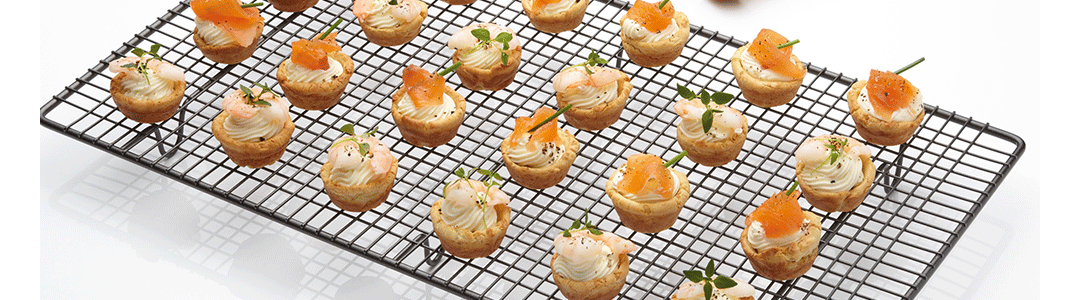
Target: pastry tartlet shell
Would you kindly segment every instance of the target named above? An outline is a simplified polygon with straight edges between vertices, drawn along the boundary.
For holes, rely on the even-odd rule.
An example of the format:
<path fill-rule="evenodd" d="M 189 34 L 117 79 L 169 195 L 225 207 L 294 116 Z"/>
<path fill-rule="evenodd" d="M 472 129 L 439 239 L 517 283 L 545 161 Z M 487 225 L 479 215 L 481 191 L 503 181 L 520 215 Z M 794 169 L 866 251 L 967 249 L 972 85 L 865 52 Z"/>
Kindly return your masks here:
<path fill-rule="evenodd" d="M 446 223 L 441 214 L 440 210 L 443 199 L 439 198 L 431 208 L 430 215 L 434 230 L 444 250 L 458 258 L 470 259 L 488 256 L 498 249 L 509 225 L 511 209 L 505 204 L 494 205 L 496 212 L 496 222 L 493 226 L 476 232 L 452 226 Z"/>
<path fill-rule="evenodd" d="M 484 90 L 493 91 L 500 90 L 508 86 L 513 81 L 521 62 L 521 56 L 522 50 L 519 46 L 506 51 L 509 57 L 506 65 L 501 64 L 501 61 L 494 67 L 490 69 L 483 69 L 470 66 L 464 64 L 455 71 L 461 81 L 462 85 L 471 90 Z M 470 50 L 462 49 L 455 52 L 452 58 L 454 63 L 459 62 L 459 56 Z M 491 47 L 500 47 L 501 44 L 494 43 L 487 46 Z"/>
<path fill-rule="evenodd" d="M 500 147 L 504 164 L 514 181 L 527 188 L 534 189 L 544 189 L 556 185 L 567 176 L 569 170 L 577 156 L 577 153 L 580 149 L 580 144 L 573 135 L 563 129 L 558 129 L 558 134 L 559 142 L 566 146 L 566 150 L 562 156 L 552 164 L 542 167 L 536 168 L 520 165 L 512 161 L 507 154 L 513 146 L 510 136 L 503 140 Z"/>
<path fill-rule="evenodd" d="M 129 75 L 126 73 L 119 73 L 111 79 L 110 86 L 110 93 L 119 111 L 127 118 L 140 123 L 155 123 L 167 120 L 176 113 L 183 98 L 186 87 L 186 81 L 172 81 L 170 85 L 170 94 L 157 99 L 143 100 L 133 98 L 126 95 L 123 89 L 123 80 Z"/>
<path fill-rule="evenodd" d="M 827 212 L 845 212 L 853 210 L 860 205 L 873 187 L 873 181 L 876 175 L 876 169 L 869 155 L 861 155 L 860 159 L 863 165 L 861 170 L 864 177 L 862 181 L 849 190 L 841 192 L 831 192 L 819 190 L 807 184 L 800 185 L 801 192 L 805 199 L 814 207 Z M 804 163 L 798 162 L 796 168 L 796 174 L 798 182 L 806 182 L 803 178 L 803 172 L 808 171 Z M 811 165 L 811 170 L 816 167 Z"/>
<path fill-rule="evenodd" d="M 664 40 L 650 43 L 638 40 L 630 40 L 620 29 L 620 36 L 624 51 L 630 59 L 634 63 L 644 67 L 658 67 L 666 65 L 674 61 L 681 53 L 689 37 L 689 26 L 688 19 L 684 13 L 680 12 L 675 12 L 674 19 L 679 28 L 675 35 Z M 628 20 L 625 14 L 620 21 L 620 25 Z"/>
<path fill-rule="evenodd" d="M 564 113 L 567 123 L 579 129 L 592 131 L 605 129 L 618 121 L 626 105 L 629 95 L 633 88 L 629 78 L 626 74 L 618 71 L 624 75 L 617 81 L 618 87 L 618 96 L 611 101 L 599 104 L 590 108 L 584 109 L 572 107 Z M 568 103 L 565 101 L 566 93 L 560 92 L 556 92 L 556 100 L 559 107 L 565 106 Z"/>
<path fill-rule="evenodd" d="M 689 196 L 689 183 L 686 175 L 679 171 L 673 170 L 679 181 L 679 186 L 676 195 L 666 200 L 642 203 L 625 198 L 616 188 L 614 182 L 610 180 L 619 170 L 614 170 L 605 187 L 605 191 L 611 200 L 616 211 L 620 218 L 622 224 L 635 231 L 645 233 L 656 233 L 669 228 L 676 222 L 678 216 Z"/>
<path fill-rule="evenodd" d="M 556 285 L 563 296 L 570 300 L 607 300 L 615 298 L 619 293 L 625 284 L 628 271 L 629 258 L 627 254 L 620 254 L 619 257 L 618 267 L 611 273 L 605 276 L 586 281 L 575 281 L 565 277 L 553 271 L 552 274 Z M 550 264 L 552 266 L 555 260 L 559 255 L 554 252 Z"/>
<path fill-rule="evenodd" d="M 741 152 L 747 136 L 748 128 L 748 124 L 743 116 L 744 122 L 741 134 L 732 135 L 723 140 L 717 141 L 706 141 L 696 140 L 686 137 L 681 130 L 677 130 L 677 141 L 682 149 L 687 151 L 686 157 L 692 161 L 699 164 L 712 167 L 722 166 L 736 159 Z"/>
<path fill-rule="evenodd" d="M 392 160 L 391 168 L 385 173 L 378 177 L 374 177 L 364 184 L 350 186 L 337 183 L 330 180 L 330 175 L 334 166 L 328 162 L 323 164 L 320 169 L 320 177 L 323 183 L 324 188 L 332 203 L 343 210 L 355 212 L 364 212 L 372 209 L 380 205 L 386 201 L 391 191 L 396 178 L 396 174 L 398 170 L 398 161 L 395 157 L 391 156 Z"/>
<path fill-rule="evenodd" d="M 212 127 L 212 132 L 214 137 L 218 140 L 228 157 L 237 165 L 252 168 L 260 168 L 272 164 L 277 161 L 283 156 L 295 127 L 291 119 L 287 119 L 282 130 L 278 133 L 270 138 L 259 142 L 245 142 L 236 140 L 227 135 L 224 129 L 224 123 L 229 114 L 224 110 L 213 120 Z"/>
<path fill-rule="evenodd" d="M 426 18 L 428 14 L 428 8 L 426 3 L 422 1 L 418 1 L 420 4 L 420 16 L 408 22 L 399 25 L 393 28 L 379 28 L 370 26 L 365 22 L 359 22 L 362 30 L 370 42 L 380 46 L 389 47 L 401 45 L 407 43 L 415 38 L 419 33 L 423 26 L 423 22 Z"/>
<path fill-rule="evenodd" d="M 748 48 L 748 44 L 737 49 L 731 60 L 732 70 L 743 97 L 749 102 L 760 107 L 772 107 L 782 105 L 787 103 L 794 99 L 798 92 L 806 73 L 802 76 L 788 81 L 777 81 L 761 79 L 754 76 L 749 72 L 743 64 L 742 55 Z M 798 67 L 805 70 L 805 65 L 793 53 L 792 55 Z"/>
<path fill-rule="evenodd" d="M 910 140 L 925 117 L 925 108 L 913 121 L 893 121 L 887 122 L 872 115 L 859 103 L 858 98 L 861 91 L 868 82 L 864 80 L 860 80 L 853 84 L 847 94 L 848 106 L 857 131 L 862 138 L 870 143 L 883 146 L 890 146 L 902 144 Z"/>
<path fill-rule="evenodd" d="M 567 10 L 552 14 L 545 14 L 541 12 L 534 12 L 532 9 L 532 2 L 521 1 L 524 12 L 528 17 L 535 28 L 540 31 L 550 33 L 557 33 L 572 30 L 581 25 L 584 16 L 588 5 L 589 0 L 578 0 L 567 9 Z"/>
<path fill-rule="evenodd" d="M 287 12 L 297 12 L 302 11 L 311 7 L 317 4 L 319 0 L 267 0 L 274 8 L 280 11 Z"/>
<path fill-rule="evenodd" d="M 296 82 L 289 79 L 284 67 L 285 61 L 280 64 L 276 73 L 276 77 L 285 97 L 293 106 L 307 110 L 323 110 L 331 107 L 339 103 L 352 75 L 354 72 L 354 63 L 351 57 L 339 51 L 328 53 L 328 57 L 338 61 L 343 66 L 343 73 L 329 81 L 314 83 L 300 82 Z"/>
<path fill-rule="evenodd" d="M 246 47 L 242 47 L 235 41 L 226 45 L 218 46 L 209 45 L 203 40 L 198 32 L 199 27 L 195 27 L 193 35 L 196 46 L 206 58 L 218 63 L 227 64 L 237 64 L 252 56 L 258 47 L 264 27 L 264 22 L 259 22 L 256 26 L 256 35 L 251 44 Z"/>
<path fill-rule="evenodd" d="M 741 232 L 740 244 L 747 257 L 756 273 L 761 276 L 772 280 L 781 281 L 795 279 L 806 273 L 812 266 L 814 261 L 817 257 L 821 234 L 821 224 L 820 217 L 810 211 L 803 211 L 804 216 L 810 223 L 806 234 L 790 244 L 784 246 L 767 248 L 763 252 L 753 248 L 748 241 L 749 226 Z"/>
<path fill-rule="evenodd" d="M 450 117 L 441 120 L 423 121 L 418 120 L 405 116 L 399 112 L 399 103 L 407 92 L 405 89 L 400 89 L 392 95 L 392 105 L 391 110 L 394 121 L 403 138 L 409 143 L 416 146 L 425 147 L 434 147 L 446 144 L 456 136 L 458 130 L 464 119 L 466 104 L 465 98 L 459 93 L 455 91 L 449 86 L 444 86 L 444 94 L 450 96 L 453 100 L 455 104 L 455 110 Z"/>

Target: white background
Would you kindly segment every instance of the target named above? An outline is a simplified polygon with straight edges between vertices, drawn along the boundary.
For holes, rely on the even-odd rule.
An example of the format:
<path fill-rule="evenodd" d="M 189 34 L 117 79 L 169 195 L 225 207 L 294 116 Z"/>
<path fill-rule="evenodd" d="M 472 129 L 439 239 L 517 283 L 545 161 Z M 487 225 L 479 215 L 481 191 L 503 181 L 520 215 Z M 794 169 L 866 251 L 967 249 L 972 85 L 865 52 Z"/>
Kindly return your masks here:
<path fill-rule="evenodd" d="M 27 234 L 25 246 L 41 246 L 6 258 L 23 263 L 29 272 L 21 291 L 52 299 L 93 298 L 338 298 L 355 297 L 419 298 L 430 293 L 439 299 L 443 293 L 391 271 L 213 198 L 40 127 L 33 117 L 44 102 L 176 3 L 172 1 L 99 0 L 91 1 L 62 0 L 41 2 L 39 24 L 5 21 L 17 46 L 19 37 L 40 36 L 40 57 L 17 48 L 4 51 L 8 58 L 26 65 L 27 74 L 5 75 L 7 89 L 20 90 L 39 79 L 39 93 L 22 96 L 18 124 L 6 128 L 38 133 L 38 153 L 25 153 L 15 158 L 39 156 L 39 177 L 12 183 L 14 187 L 27 186 L 39 179 L 39 202 L 27 201 L 11 208 L 31 219 L 6 219 L 9 230 L 40 226 L 40 234 Z M 904 75 L 922 89 L 926 102 L 1019 135 L 1027 141 L 1027 151 L 920 295 L 925 299 L 977 299 L 1028 298 L 1042 288 L 1067 287 L 1067 278 L 1040 275 L 1040 240 L 1057 238 L 1049 231 L 1040 233 L 1039 218 L 1060 215 L 1059 198 L 1076 201 L 1054 177 L 1040 178 L 1042 155 L 1040 123 L 1051 121 L 1063 107 L 1075 108 L 1077 97 L 1065 80 L 1046 75 L 1052 69 L 1068 69 L 1056 58 L 1072 56 L 1077 27 L 1066 9 L 1018 1 L 706 1 L 676 0 L 676 9 L 685 12 L 694 24 L 748 41 L 764 26 L 801 41 L 797 52 L 801 59 L 856 77 L 865 77 L 870 68 L 895 69 L 921 56 L 928 60 Z M 184 200 L 173 206 L 141 206 L 129 195 L 165 189 L 160 194 Z M 102 176 L 139 178 L 137 186 L 92 188 Z M 269 265 L 260 260 L 268 257 L 291 263 Z M 1047 202 L 1041 202 L 1041 188 L 1050 191 Z M 194 211 L 213 218 L 192 217 Z M 36 291 L 33 284 L 34 276 L 41 280 Z M 1053 29 L 1060 35 L 1040 34 Z M 1049 168 L 1062 168 L 1056 160 Z M 1069 157 L 1060 152 L 1052 158 Z"/>

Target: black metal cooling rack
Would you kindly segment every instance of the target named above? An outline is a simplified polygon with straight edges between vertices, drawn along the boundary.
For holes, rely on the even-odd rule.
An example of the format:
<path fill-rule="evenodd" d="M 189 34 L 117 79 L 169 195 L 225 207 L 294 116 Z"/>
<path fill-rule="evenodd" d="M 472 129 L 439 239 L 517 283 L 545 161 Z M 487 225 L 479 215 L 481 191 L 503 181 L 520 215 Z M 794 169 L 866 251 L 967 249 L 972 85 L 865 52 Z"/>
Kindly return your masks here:
<path fill-rule="evenodd" d="M 420 36 L 402 47 L 381 47 L 367 42 L 351 13 L 351 1 L 324 1 L 301 13 L 285 13 L 263 7 L 266 29 L 254 56 L 237 65 L 219 65 L 203 57 L 192 42 L 193 15 L 185 2 L 178 4 L 47 102 L 40 111 L 43 126 L 179 181 L 292 228 L 446 290 L 470 298 L 515 299 L 560 297 L 548 267 L 554 234 L 587 213 L 603 229 L 628 238 L 641 248 L 632 255 L 629 275 L 621 296 L 628 299 L 667 298 L 685 281 L 680 271 L 704 265 L 709 258 L 721 262 L 717 271 L 749 282 L 759 290 L 758 298 L 837 299 L 911 299 L 918 293 L 1025 150 L 1024 140 L 1008 132 L 927 104 L 927 117 L 913 139 L 903 146 L 883 148 L 871 145 L 879 170 L 876 185 L 862 206 L 849 213 L 820 214 L 826 229 L 814 268 L 796 280 L 777 282 L 756 276 L 738 245 L 745 215 L 774 192 L 784 189 L 794 177 L 793 150 L 806 138 L 828 133 L 856 136 L 843 96 L 855 80 L 811 64 L 799 96 L 788 105 L 765 109 L 737 100 L 731 106 L 747 115 L 751 130 L 738 160 L 718 168 L 699 166 L 685 159 L 677 165 L 696 186 L 673 228 L 656 234 L 640 234 L 623 227 L 603 191 L 608 175 L 632 153 L 650 153 L 669 158 L 679 152 L 674 136 L 677 117 L 671 110 L 676 83 L 739 94 L 727 60 L 745 42 L 694 25 L 683 55 L 666 67 L 651 69 L 628 63 L 620 48 L 618 19 L 630 5 L 619 0 L 592 0 L 582 27 L 555 36 L 532 29 L 516 1 L 479 1 L 467 6 L 452 6 L 434 0 Z M 585 59 L 589 49 L 613 59 L 612 63 L 631 76 L 634 89 L 621 119 L 608 129 L 592 133 L 565 126 L 584 145 L 566 180 L 546 190 L 524 189 L 511 180 L 502 188 L 512 197 L 513 220 L 500 249 L 488 257 L 465 261 L 442 252 L 427 215 L 440 187 L 457 167 L 502 169 L 498 143 L 512 132 L 512 119 L 554 102 L 549 80 L 563 67 Z M 313 36 L 338 17 L 350 22 L 338 36 L 344 50 L 359 63 L 342 102 L 324 111 L 291 110 L 298 130 L 281 161 L 260 169 L 241 168 L 230 162 L 209 130 L 212 120 L 220 111 L 220 98 L 240 85 L 263 82 L 280 91 L 272 75 L 277 65 L 290 54 L 289 42 Z M 469 112 L 455 140 L 434 149 L 412 147 L 393 128 L 389 97 L 401 83 L 399 74 L 405 65 L 416 64 L 432 70 L 448 66 L 451 60 L 444 42 L 458 29 L 474 22 L 494 22 L 514 28 L 523 42 L 522 64 L 513 84 L 498 92 L 474 92 L 463 88 L 454 76 L 447 81 L 468 99 Z M 380 128 L 379 136 L 399 159 L 400 172 L 387 204 L 362 214 L 341 211 L 323 194 L 318 172 L 339 125 L 348 123 Z M 167 48 L 164 58 L 187 70 L 188 86 L 181 109 L 172 119 L 156 124 L 141 124 L 125 119 L 109 98 L 107 62 L 155 43 Z"/>

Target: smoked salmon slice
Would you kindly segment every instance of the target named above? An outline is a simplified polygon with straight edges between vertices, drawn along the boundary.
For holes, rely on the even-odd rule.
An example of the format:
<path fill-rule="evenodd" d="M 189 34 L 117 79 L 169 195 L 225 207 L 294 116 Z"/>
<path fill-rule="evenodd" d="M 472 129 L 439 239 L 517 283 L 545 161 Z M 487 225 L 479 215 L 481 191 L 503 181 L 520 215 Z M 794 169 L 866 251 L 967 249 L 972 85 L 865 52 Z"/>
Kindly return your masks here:
<path fill-rule="evenodd" d="M 867 82 L 866 87 L 870 101 L 875 113 L 882 117 L 886 121 L 890 121 L 892 116 L 895 111 L 908 107 L 915 100 L 916 92 L 916 88 L 906 79 L 890 71 L 886 71 L 872 70 L 870 77 Z"/>
<path fill-rule="evenodd" d="M 515 119 L 515 129 L 512 135 L 515 142 L 526 134 L 532 128 L 549 117 L 555 114 L 556 110 L 546 107 L 541 107 L 530 117 L 519 117 Z M 557 139 L 558 135 L 557 119 L 545 124 L 532 133 L 526 145 L 529 151 L 535 151 L 542 143 L 553 142 Z"/>
<path fill-rule="evenodd" d="M 768 29 L 762 29 L 746 51 L 759 62 L 764 69 L 772 70 L 782 75 L 792 78 L 802 78 L 806 71 L 805 69 L 799 68 L 797 64 L 791 61 L 791 54 L 794 46 L 785 47 L 777 50 L 777 46 L 789 42 L 787 38 L 772 30 Z"/>
<path fill-rule="evenodd" d="M 561 0 L 533 0 L 532 9 L 534 11 L 538 11 L 542 9 L 544 7 L 550 4 L 559 2 Z"/>
<path fill-rule="evenodd" d="M 429 72 L 418 66 L 414 65 L 410 65 L 402 72 L 403 82 L 403 86 L 415 107 L 423 107 L 437 105 L 441 105 L 444 93 L 445 79 L 441 76 Z"/>
<path fill-rule="evenodd" d="M 302 39 L 292 43 L 292 53 L 290 58 L 293 62 L 304 66 L 310 69 L 326 70 L 330 68 L 327 54 L 331 52 L 340 51 L 341 49 L 337 44 L 335 40 L 337 31 L 328 35 L 323 39 L 304 40 Z"/>
<path fill-rule="evenodd" d="M 235 0 L 192 0 L 190 4 L 192 11 L 199 17 L 212 22 L 216 25 L 220 27 L 236 40 L 242 47 L 246 47 L 252 43 L 257 35 L 256 28 L 258 23 L 263 22 L 263 19 L 259 13 L 258 9 L 253 7 L 246 8 L 242 8 L 240 2 Z"/>
<path fill-rule="evenodd" d="M 797 233 L 804 222 L 804 214 L 798 202 L 798 198 L 801 192 L 797 190 L 788 195 L 786 191 L 778 192 L 768 199 L 760 206 L 748 215 L 745 222 L 748 228 L 755 221 L 760 222 L 767 238 L 778 238 Z"/>
<path fill-rule="evenodd" d="M 672 195 L 675 189 L 675 181 L 669 170 L 664 165 L 664 161 L 660 157 L 649 154 L 636 154 L 629 157 L 625 166 L 626 172 L 622 180 L 618 182 L 616 188 L 622 192 L 640 195 L 655 194 L 666 196 Z"/>
<path fill-rule="evenodd" d="M 657 33 L 665 29 L 671 24 L 675 11 L 671 2 L 667 3 L 662 9 L 658 7 L 660 2 L 655 3 L 651 3 L 640 0 L 636 0 L 634 5 L 627 11 L 627 18 L 635 21 L 651 32 Z"/>

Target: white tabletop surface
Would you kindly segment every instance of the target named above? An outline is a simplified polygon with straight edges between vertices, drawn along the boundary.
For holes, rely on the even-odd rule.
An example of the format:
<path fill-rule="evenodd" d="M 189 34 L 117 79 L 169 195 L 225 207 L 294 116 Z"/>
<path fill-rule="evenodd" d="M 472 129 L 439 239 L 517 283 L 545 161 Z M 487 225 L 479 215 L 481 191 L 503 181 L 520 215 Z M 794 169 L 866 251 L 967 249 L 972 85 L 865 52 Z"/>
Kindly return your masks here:
<path fill-rule="evenodd" d="M 902 1 L 820 0 L 780 1 L 675 0 L 676 8 L 686 13 L 692 23 L 748 41 L 764 26 L 802 41 L 797 50 L 801 59 L 856 77 L 865 77 L 871 68 L 894 69 L 922 56 L 928 60 L 904 75 L 920 87 L 926 102 L 1019 135 L 1027 142 L 1027 151 L 920 294 L 922 299 L 996 299 L 1029 297 L 1040 288 L 1039 264 L 1040 248 L 1040 125 L 1041 103 L 1052 92 L 1039 87 L 1052 79 L 1040 80 L 1039 55 L 1045 56 L 1050 40 L 1040 40 L 1040 28 L 1070 17 L 1060 11 L 1021 1 Z M 40 205 L 28 211 L 40 210 L 40 241 L 40 297 L 51 299 L 141 298 L 174 299 L 292 299 L 331 298 L 336 299 L 415 298 L 456 299 L 434 288 L 166 178 L 36 125 L 32 118 L 24 126 L 37 126 L 40 140 Z M 40 29 L 40 93 L 25 114 L 32 116 L 49 98 L 174 5 L 175 1 L 100 0 L 96 1 L 57 0 L 41 2 Z M 153 204 L 140 200 L 144 194 L 178 200 Z M 1039 22 L 1040 15 L 1057 17 Z M 1075 29 L 1066 39 L 1076 39 Z"/>

